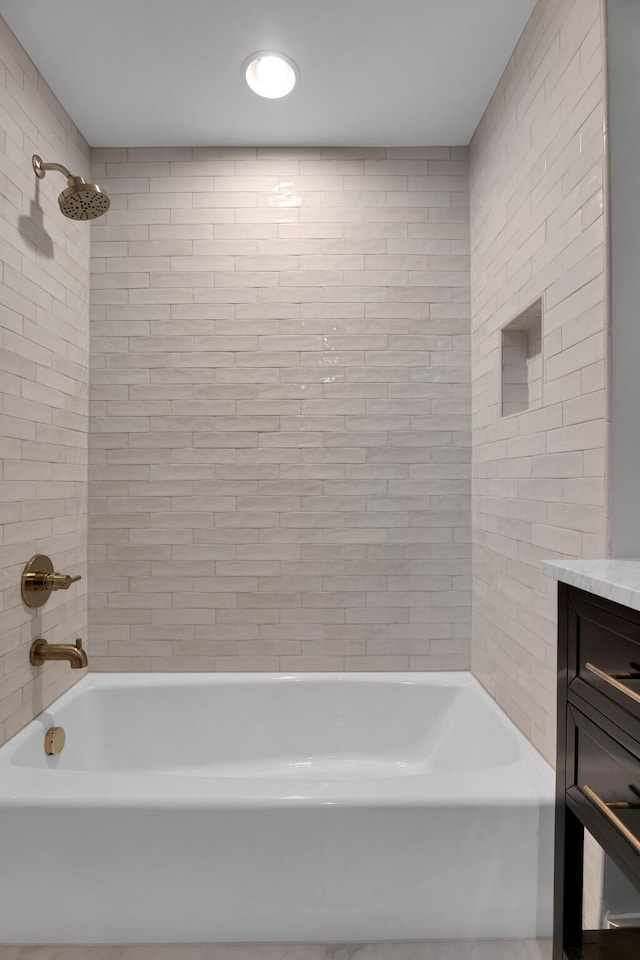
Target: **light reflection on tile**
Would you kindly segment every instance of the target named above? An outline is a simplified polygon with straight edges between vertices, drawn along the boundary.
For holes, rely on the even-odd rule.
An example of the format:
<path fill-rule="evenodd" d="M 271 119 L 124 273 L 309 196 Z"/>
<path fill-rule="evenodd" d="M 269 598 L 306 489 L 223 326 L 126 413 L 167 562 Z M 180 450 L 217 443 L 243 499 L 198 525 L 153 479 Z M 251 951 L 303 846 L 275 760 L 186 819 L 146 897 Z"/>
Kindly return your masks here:
<path fill-rule="evenodd" d="M 148 149 L 131 179 L 132 152 L 100 150 L 98 174 L 106 162 L 115 203 L 121 186 L 129 218 L 100 222 L 94 267 L 95 291 L 103 297 L 92 311 L 94 370 L 91 470 L 93 563 L 92 638 L 100 644 L 97 669 L 206 670 L 367 670 L 469 668 L 469 630 L 462 636 L 457 625 L 470 619 L 470 365 L 469 340 L 467 154 L 462 148 L 437 147 L 413 151 L 332 149 L 271 151 L 183 152 L 175 163 Z M 360 648 L 354 653 L 349 601 L 364 595 L 364 608 L 397 606 L 402 589 L 403 620 L 416 626 L 410 637 L 394 635 L 384 617 L 362 633 Z M 226 556 L 210 557 L 221 600 L 216 606 L 206 584 L 194 592 L 183 585 L 191 564 L 203 563 L 203 531 L 234 530 Z M 225 635 L 225 653 L 214 647 L 230 606 L 237 611 L 250 609 L 258 592 L 276 616 L 269 624 L 238 624 L 233 639 Z M 311 534 L 321 543 L 350 543 L 363 548 L 361 557 L 335 556 L 332 570 L 318 572 L 318 558 L 299 549 Z M 296 549 L 295 575 L 277 555 L 261 575 L 262 550 L 276 542 Z M 166 527 L 168 512 L 182 521 L 179 545 L 153 538 Z M 133 572 L 129 590 L 137 593 L 135 608 L 114 587 L 125 563 Z M 433 637 L 424 617 L 425 600 L 447 620 Z M 309 613 L 330 603 L 338 619 L 309 623 Z M 174 584 L 159 607 L 152 581 L 160 576 Z M 452 562 L 436 583 L 423 566 L 428 559 L 436 565 Z M 428 384 L 422 395 L 393 393 L 394 385 Z M 396 471 L 392 478 L 377 472 L 381 454 L 389 455 Z M 168 624 L 176 627 L 159 654 L 157 632 Z M 157 195 L 168 210 L 169 222 L 157 224 Z M 124 513 L 121 541 L 113 543 L 112 527 Z M 437 529 L 443 539 L 425 546 L 426 529 Z M 232 461 L 203 457 L 207 450 L 225 451 Z M 229 461 L 238 467 L 231 484 L 222 467 Z M 362 463 L 362 476 L 350 476 L 349 465 Z M 424 472 L 413 480 L 412 468 L 418 457 Z M 133 447 L 150 457 L 126 460 Z M 371 576 L 358 571 L 361 560 L 370 562 Z M 392 486 L 393 481 L 415 482 L 410 490 Z M 300 496 L 301 478 L 311 486 Z M 286 471 L 295 463 L 299 478 Z"/>

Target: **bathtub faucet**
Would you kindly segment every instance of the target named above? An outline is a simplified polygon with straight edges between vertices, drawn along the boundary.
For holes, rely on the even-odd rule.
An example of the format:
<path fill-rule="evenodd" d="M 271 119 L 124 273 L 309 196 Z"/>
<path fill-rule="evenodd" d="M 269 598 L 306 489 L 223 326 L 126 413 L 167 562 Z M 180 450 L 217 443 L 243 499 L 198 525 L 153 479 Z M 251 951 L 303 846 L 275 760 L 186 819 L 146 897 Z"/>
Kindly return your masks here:
<path fill-rule="evenodd" d="M 75 640 L 75 645 L 69 644 L 49 644 L 45 639 L 38 639 L 33 642 L 30 651 L 30 664 L 38 666 L 47 661 L 68 661 L 72 669 L 80 669 L 89 665 L 86 653 L 83 648 L 81 639 Z"/>

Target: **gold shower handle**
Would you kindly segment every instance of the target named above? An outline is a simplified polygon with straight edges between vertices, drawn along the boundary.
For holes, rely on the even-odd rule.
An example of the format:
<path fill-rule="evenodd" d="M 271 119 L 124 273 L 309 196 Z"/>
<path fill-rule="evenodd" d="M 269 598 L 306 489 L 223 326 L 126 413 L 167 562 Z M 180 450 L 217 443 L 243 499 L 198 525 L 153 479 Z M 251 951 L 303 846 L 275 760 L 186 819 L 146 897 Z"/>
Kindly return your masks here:
<path fill-rule="evenodd" d="M 51 591 L 70 589 L 69 588 L 71 584 L 80 580 L 82 575 L 71 576 L 55 572 L 44 577 L 43 589 Z"/>
<path fill-rule="evenodd" d="M 48 599 L 51 593 L 60 590 L 68 590 L 71 584 L 80 580 L 81 575 L 72 575 L 55 572 L 53 564 L 50 558 L 44 555 L 36 555 L 30 559 L 23 570 L 21 588 L 23 601 L 29 607 L 38 607 L 43 605 Z"/>

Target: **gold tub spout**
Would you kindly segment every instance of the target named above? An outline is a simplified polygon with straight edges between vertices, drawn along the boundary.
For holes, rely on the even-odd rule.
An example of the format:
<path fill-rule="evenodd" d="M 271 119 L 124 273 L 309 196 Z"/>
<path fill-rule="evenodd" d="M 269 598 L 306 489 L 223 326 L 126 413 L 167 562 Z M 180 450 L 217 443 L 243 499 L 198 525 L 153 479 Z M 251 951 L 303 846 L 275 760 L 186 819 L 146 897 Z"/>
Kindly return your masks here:
<path fill-rule="evenodd" d="M 75 645 L 69 644 L 49 644 L 45 639 L 36 639 L 32 645 L 30 651 L 30 664 L 38 666 L 48 661 L 67 661 L 73 669 L 81 669 L 88 666 L 88 661 L 86 653 L 83 648 L 81 639 L 76 640 Z"/>

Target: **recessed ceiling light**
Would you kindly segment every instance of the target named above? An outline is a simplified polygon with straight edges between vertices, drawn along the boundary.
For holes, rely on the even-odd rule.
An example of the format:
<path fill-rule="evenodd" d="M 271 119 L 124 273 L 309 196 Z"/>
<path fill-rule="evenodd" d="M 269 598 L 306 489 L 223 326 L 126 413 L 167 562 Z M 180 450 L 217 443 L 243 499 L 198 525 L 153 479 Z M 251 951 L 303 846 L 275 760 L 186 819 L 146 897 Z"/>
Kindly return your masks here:
<path fill-rule="evenodd" d="M 290 93 L 296 83 L 298 72 L 297 67 L 291 59 L 279 53 L 265 51 L 252 54 L 243 65 L 243 70 L 248 86 L 259 96 L 272 99 L 283 97 Z"/>

